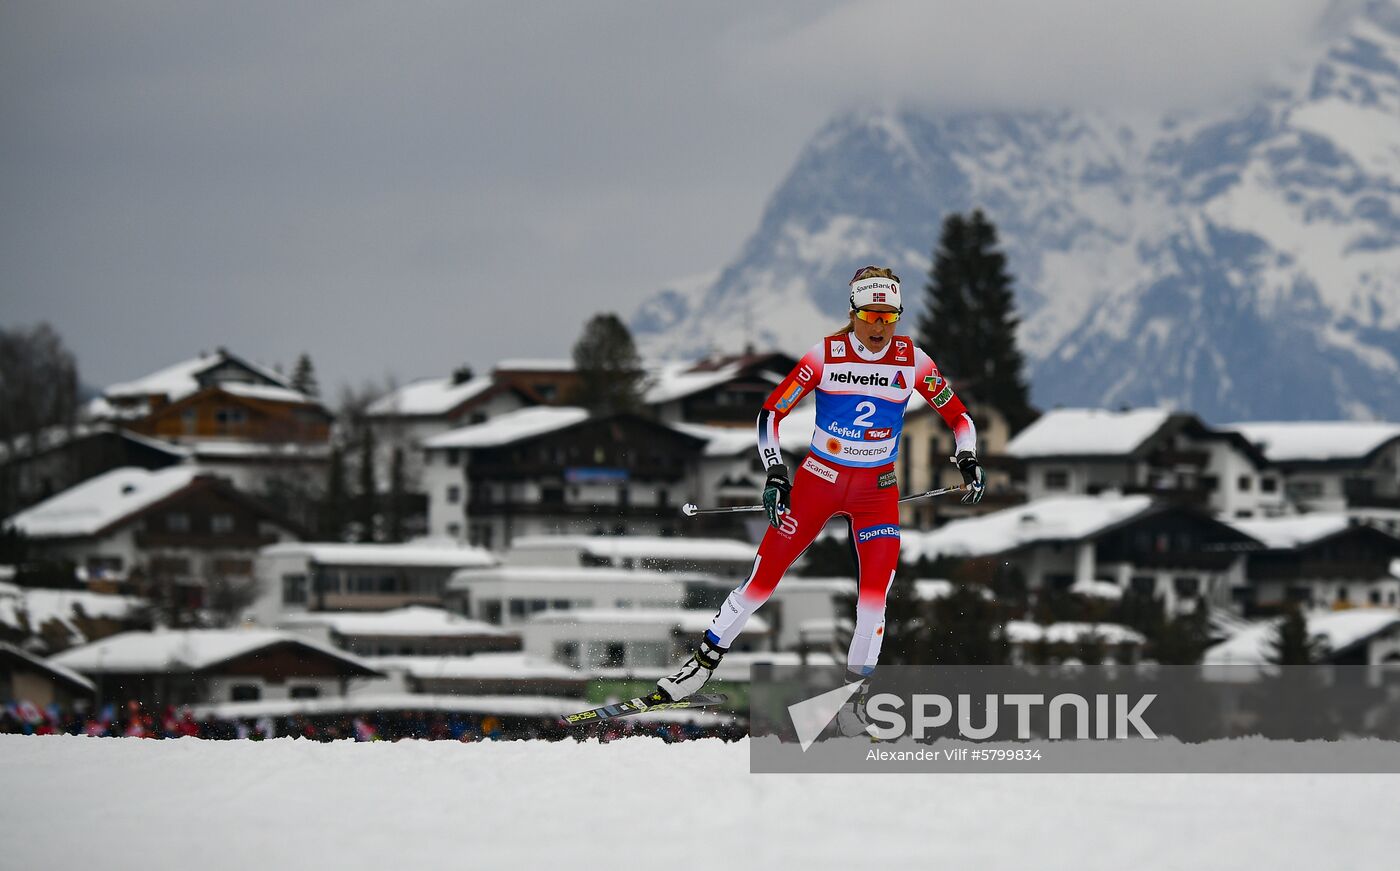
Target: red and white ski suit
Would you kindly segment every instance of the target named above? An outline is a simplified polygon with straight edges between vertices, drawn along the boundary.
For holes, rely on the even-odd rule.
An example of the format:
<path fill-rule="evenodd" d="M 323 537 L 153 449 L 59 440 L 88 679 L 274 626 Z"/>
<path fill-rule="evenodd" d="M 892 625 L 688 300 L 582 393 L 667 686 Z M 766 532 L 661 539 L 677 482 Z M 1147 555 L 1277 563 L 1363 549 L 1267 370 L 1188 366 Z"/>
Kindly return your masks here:
<path fill-rule="evenodd" d="M 789 510 L 779 528 L 768 527 L 747 580 L 726 598 L 705 634 L 710 643 L 727 649 L 739 635 L 749 616 L 766 601 L 788 568 L 815 538 L 832 516 L 846 516 L 858 561 L 859 589 L 855 629 L 848 655 L 848 670 L 868 675 L 876 666 L 883 637 L 886 596 L 897 567 L 900 538 L 897 485 L 894 470 L 907 400 L 915 390 L 938 411 L 954 432 L 958 451 L 976 451 L 976 432 L 973 421 L 931 359 L 906 336 L 894 336 L 882 353 L 868 350 L 851 333 L 827 337 L 811 348 L 766 400 L 758 419 L 759 451 L 765 466 L 782 461 L 778 438 L 779 423 L 807 393 L 816 393 L 816 426 L 808 455 L 793 476 Z"/>

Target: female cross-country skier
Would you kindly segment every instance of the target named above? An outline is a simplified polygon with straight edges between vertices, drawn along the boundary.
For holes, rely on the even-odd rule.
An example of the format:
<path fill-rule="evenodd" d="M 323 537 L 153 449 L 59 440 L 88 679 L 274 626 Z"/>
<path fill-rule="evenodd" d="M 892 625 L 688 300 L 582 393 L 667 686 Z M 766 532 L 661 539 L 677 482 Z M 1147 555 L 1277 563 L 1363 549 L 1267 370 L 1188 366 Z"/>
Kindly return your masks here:
<path fill-rule="evenodd" d="M 849 522 L 860 575 L 856 621 L 847 659 L 847 682 L 863 682 L 875 669 L 883 639 L 886 596 L 897 567 L 900 538 L 897 485 L 894 470 L 906 403 L 913 390 L 938 411 L 956 435 L 956 463 L 968 488 L 962 501 L 975 504 L 983 497 L 985 474 L 976 457 L 976 428 L 969 414 L 927 354 L 894 330 L 903 310 L 898 276 L 888 269 L 867 265 L 850 281 L 850 324 L 814 345 L 765 401 L 758 417 L 758 449 L 767 472 L 762 498 L 769 524 L 747 580 L 728 595 L 690 659 L 675 673 L 658 681 L 656 691 L 645 699 L 651 703 L 681 700 L 702 687 L 753 613 L 766 601 L 784 574 L 834 515 L 844 515 Z M 791 482 L 779 448 L 779 423 L 810 392 L 816 395 L 816 426 L 810 450 Z M 864 684 L 848 707 L 863 721 Z"/>

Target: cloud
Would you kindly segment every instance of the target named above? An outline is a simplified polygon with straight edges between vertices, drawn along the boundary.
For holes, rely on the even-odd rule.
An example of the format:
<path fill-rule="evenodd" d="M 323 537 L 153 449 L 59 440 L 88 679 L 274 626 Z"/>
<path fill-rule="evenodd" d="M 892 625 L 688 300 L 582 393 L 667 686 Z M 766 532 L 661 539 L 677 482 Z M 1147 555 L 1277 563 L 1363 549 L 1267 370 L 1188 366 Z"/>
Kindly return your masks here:
<path fill-rule="evenodd" d="M 1318 38 L 1318 28 L 1330 4 L 1321 0 L 1279 3 L 1274 0 L 1197 0 L 1106 2 L 1101 0 L 924 2 L 917 0 L 867 0 L 840 6 L 768 43 L 745 45 L 740 53 L 747 78 L 777 77 L 792 92 L 829 101 L 903 101 L 936 108 L 1141 107 L 1150 110 L 1198 107 L 1247 95 Z"/>
<path fill-rule="evenodd" d="M 933 107 L 1082 105 L 1101 101 L 1172 104 L 1222 98 L 1254 84 L 1307 38 L 1323 6 L 1318 2 L 1039 3 L 794 0 L 692 4 L 583 3 L 133 2 L 8 5 L 0 15 L 0 258 L 5 322 L 52 321 L 77 351 L 87 380 L 110 384 L 220 343 L 263 360 L 288 362 L 309 349 L 327 386 L 392 371 L 405 378 L 510 356 L 566 354 L 585 317 L 598 310 L 626 311 L 669 279 L 715 269 L 734 256 L 806 140 L 834 112 L 861 101 L 914 101 Z"/>

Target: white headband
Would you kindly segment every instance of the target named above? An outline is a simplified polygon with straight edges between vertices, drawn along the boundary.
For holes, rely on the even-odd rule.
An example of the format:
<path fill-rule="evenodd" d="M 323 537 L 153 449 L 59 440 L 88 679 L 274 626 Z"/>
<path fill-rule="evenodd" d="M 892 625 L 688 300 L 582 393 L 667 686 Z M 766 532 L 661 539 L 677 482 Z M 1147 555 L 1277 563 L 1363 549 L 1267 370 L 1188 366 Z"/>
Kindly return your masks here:
<path fill-rule="evenodd" d="M 889 278 L 877 276 L 864 279 L 851 284 L 851 309 L 859 309 L 870 305 L 881 304 L 893 306 L 902 310 L 899 283 Z"/>

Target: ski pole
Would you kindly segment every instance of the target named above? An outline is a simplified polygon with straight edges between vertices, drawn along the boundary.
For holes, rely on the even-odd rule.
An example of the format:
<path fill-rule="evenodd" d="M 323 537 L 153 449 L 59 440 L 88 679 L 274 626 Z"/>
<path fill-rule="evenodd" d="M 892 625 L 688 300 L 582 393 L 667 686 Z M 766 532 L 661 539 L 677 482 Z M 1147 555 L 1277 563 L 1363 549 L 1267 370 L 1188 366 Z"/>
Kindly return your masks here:
<path fill-rule="evenodd" d="M 700 515 L 764 511 L 764 505 L 750 505 L 715 508 L 700 508 L 692 503 L 686 503 L 681 509 L 684 515 L 690 517 Z M 927 491 L 900 498 L 897 502 L 901 503 L 956 492 L 963 492 L 967 490 L 967 485 L 960 485 Z"/>

